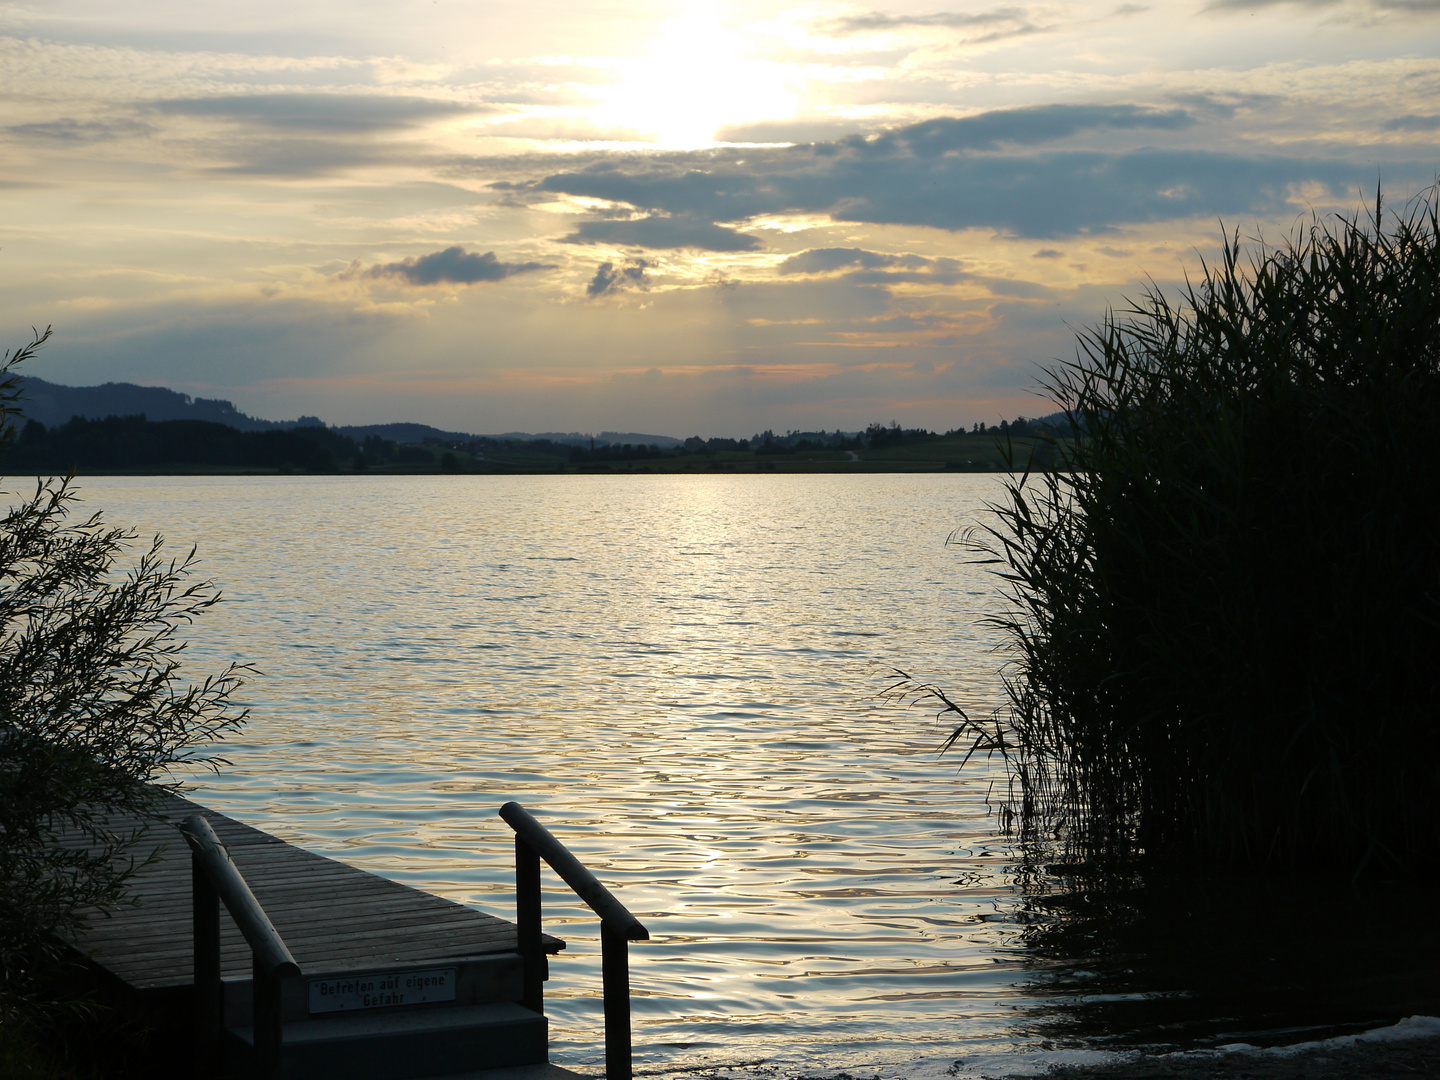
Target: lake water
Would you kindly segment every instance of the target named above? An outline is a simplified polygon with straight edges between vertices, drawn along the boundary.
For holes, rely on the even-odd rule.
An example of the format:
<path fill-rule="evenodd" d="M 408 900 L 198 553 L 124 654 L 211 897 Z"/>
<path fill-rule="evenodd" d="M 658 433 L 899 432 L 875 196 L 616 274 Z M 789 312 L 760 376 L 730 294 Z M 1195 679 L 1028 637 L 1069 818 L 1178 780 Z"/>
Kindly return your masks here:
<path fill-rule="evenodd" d="M 109 477 L 82 482 L 86 505 L 181 549 L 198 543 L 202 569 L 229 598 L 193 628 L 187 666 L 197 676 L 238 658 L 263 671 L 243 692 L 253 720 L 223 748 L 232 765 L 194 782 L 194 798 L 311 849 L 505 917 L 513 917 L 513 837 L 495 810 L 512 798 L 532 809 L 649 927 L 653 940 L 631 947 L 637 1069 L 666 1071 L 705 1065 L 801 1073 L 843 1069 L 939 1078 L 1039 1064 L 1124 1041 L 1167 1042 L 1378 1023 L 1408 1004 L 1369 1007 L 1355 987 L 1382 963 L 1417 966 L 1414 944 L 1375 960 L 1365 896 L 1326 906 L 1318 931 L 1292 896 L 1255 907 L 1245 886 L 1196 915 L 1196 895 L 1104 924 L 1140 926 L 1149 944 L 1095 942 L 1027 897 L 986 796 L 999 773 L 936 753 L 949 725 L 879 696 L 895 667 L 940 684 L 980 715 L 1000 701 L 998 642 L 983 617 L 997 605 L 995 579 L 945 540 L 1001 492 L 995 476 L 905 475 L 478 477 Z M 568 940 L 546 988 L 554 1060 L 586 1070 L 602 1062 L 597 922 L 588 910 L 546 870 L 545 929 Z M 1306 975 L 1281 942 L 1290 934 L 1303 947 L 1336 924 L 1357 941 L 1345 979 Z M 1196 944 L 1185 964 L 1153 960 L 1163 939 Z M 1263 926 L 1214 914 L 1264 910 Z"/>

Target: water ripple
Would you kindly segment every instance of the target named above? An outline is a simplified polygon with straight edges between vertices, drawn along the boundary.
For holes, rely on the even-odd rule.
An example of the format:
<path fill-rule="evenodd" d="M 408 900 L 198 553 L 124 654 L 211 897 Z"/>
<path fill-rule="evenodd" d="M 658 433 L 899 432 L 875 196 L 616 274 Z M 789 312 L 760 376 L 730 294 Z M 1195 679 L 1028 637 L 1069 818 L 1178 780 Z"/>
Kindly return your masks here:
<path fill-rule="evenodd" d="M 201 800 L 312 849 L 507 917 L 513 913 L 512 839 L 495 808 L 510 798 L 527 804 L 649 925 L 654 938 L 632 950 L 637 1058 L 646 1067 L 754 1060 L 803 1046 L 810 1061 L 842 1064 L 861 1055 L 973 1054 L 1014 1044 L 1013 1013 L 1025 994 L 1010 948 L 1014 896 L 1003 872 L 1005 848 L 984 800 L 990 776 L 935 753 L 946 729 L 925 711 L 901 709 L 875 698 L 894 666 L 939 680 L 981 711 L 998 699 L 994 638 L 981 619 L 991 594 L 986 575 L 943 542 L 997 492 L 989 476 L 98 478 L 84 492 L 115 521 L 166 534 L 177 549 L 193 543 L 230 600 L 196 627 L 188 662 L 196 673 L 235 657 L 267 672 L 246 689 L 253 722 L 225 748 L 232 766 L 195 784 Z M 547 987 L 556 1061 L 594 1066 L 602 1050 L 595 918 L 554 877 L 545 879 L 546 928 L 569 941 Z"/>

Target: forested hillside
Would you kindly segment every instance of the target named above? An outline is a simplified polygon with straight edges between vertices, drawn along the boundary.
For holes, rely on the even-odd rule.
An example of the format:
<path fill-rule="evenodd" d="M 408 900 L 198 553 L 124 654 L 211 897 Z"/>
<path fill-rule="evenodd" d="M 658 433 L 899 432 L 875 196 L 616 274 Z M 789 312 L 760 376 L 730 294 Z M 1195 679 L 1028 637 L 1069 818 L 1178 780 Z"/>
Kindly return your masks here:
<path fill-rule="evenodd" d="M 425 448 L 401 446 L 374 436 L 361 442 L 319 425 L 260 431 L 241 431 L 221 423 L 198 420 L 151 421 L 141 416 L 111 416 L 98 420 L 77 417 L 53 428 L 33 419 L 26 422 L 17 439 L 0 450 L 0 469 L 7 473 L 62 474 L 71 471 L 162 471 L 173 468 L 188 471 L 282 471 L 331 472 L 388 463 L 433 465 L 436 457 Z"/>

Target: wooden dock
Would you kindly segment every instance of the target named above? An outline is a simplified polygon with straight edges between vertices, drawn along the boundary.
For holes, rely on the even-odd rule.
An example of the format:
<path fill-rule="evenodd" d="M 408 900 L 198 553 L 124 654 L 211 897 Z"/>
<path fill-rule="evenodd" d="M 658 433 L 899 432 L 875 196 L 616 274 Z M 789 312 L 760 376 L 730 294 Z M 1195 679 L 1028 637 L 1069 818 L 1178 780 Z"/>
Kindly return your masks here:
<path fill-rule="evenodd" d="M 303 976 L 287 981 L 282 996 L 288 1076 L 409 1077 L 453 1075 L 482 1069 L 530 1066 L 545 1070 L 547 1034 L 544 1017 L 525 1007 L 525 971 L 515 924 L 304 850 L 183 798 L 166 796 L 140 850 L 159 848 L 155 858 L 130 879 L 135 902 L 95 917 L 67 943 L 168 1024 L 188 1026 L 195 996 L 191 854 L 177 826 L 190 815 L 203 813 L 297 963 Z M 221 910 L 220 963 L 224 987 L 224 1025 L 242 1059 L 251 1030 L 252 951 L 229 914 Z M 548 956 L 564 948 L 561 940 L 542 934 L 541 947 Z M 549 1074 L 574 1076 L 552 1066 Z"/>

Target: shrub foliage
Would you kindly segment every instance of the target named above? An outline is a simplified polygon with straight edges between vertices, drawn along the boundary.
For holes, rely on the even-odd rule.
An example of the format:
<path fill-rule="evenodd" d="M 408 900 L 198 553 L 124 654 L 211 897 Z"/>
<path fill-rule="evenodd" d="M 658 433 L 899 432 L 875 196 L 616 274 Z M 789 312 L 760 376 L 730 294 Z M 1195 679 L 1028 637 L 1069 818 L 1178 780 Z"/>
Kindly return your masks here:
<path fill-rule="evenodd" d="M 1015 651 L 1007 679 L 1009 705 L 999 726 L 963 725 L 954 738 L 1006 754 L 1013 767 L 1021 820 L 1031 839 L 1058 839 L 1084 857 L 1259 865 L 1436 870 L 1440 860 L 1440 366 L 1440 202 L 1434 190 L 1395 215 L 1382 212 L 1312 224 L 1276 248 L 1227 236 L 1221 259 L 1172 301 L 1157 288 L 1080 336 L 1075 359 L 1050 370 L 1047 384 L 1081 436 L 1053 446 L 1067 468 L 1011 482 L 989 528 L 971 539 L 1001 563 L 1010 610 L 998 619 Z"/>
<path fill-rule="evenodd" d="M 35 966 L 55 954 L 54 933 L 77 926 L 89 912 L 121 902 L 126 879 L 135 867 L 141 828 L 114 826 L 116 815 L 145 816 L 157 791 L 175 787 L 175 766 L 215 764 L 204 749 L 245 719 L 227 703 L 246 670 L 235 665 L 193 686 L 180 680 L 181 629 L 219 599 L 212 584 L 192 577 L 193 550 L 185 559 L 165 559 L 157 537 L 127 572 L 119 566 L 136 534 L 107 526 L 99 516 L 71 517 L 76 495 L 68 480 L 41 481 L 0 516 L 0 1018 L 15 1024 L 30 1014 L 24 1006 L 36 989 Z M 11 366 L 33 354 L 48 332 L 4 360 L 0 377 L 0 439 L 12 434 L 16 395 Z"/>

